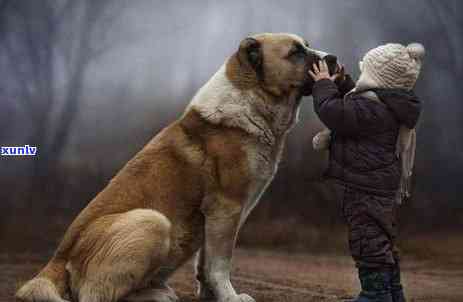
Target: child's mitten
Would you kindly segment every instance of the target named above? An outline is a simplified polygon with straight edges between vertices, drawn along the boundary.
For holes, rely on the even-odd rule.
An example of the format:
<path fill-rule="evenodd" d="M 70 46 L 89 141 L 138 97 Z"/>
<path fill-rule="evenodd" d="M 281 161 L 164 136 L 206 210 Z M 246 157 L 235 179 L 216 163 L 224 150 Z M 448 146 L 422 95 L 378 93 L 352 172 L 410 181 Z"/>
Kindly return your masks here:
<path fill-rule="evenodd" d="M 410 198 L 411 194 L 411 179 L 413 171 L 415 155 L 416 143 L 416 129 L 410 129 L 404 126 L 400 126 L 399 135 L 397 140 L 396 153 L 399 158 L 401 162 L 401 179 L 399 189 L 397 196 L 397 203 L 401 204 L 403 200 Z"/>
<path fill-rule="evenodd" d="M 312 142 L 313 144 L 313 148 L 318 151 L 323 150 L 327 150 L 329 147 L 331 139 L 331 131 L 327 128 L 326 128 L 315 135 Z"/>

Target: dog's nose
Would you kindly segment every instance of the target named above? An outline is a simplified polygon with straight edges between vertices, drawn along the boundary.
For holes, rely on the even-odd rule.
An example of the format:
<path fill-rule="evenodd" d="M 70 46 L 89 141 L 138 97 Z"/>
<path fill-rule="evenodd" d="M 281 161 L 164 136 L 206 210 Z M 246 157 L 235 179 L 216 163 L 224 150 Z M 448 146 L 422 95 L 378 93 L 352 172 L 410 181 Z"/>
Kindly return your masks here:
<path fill-rule="evenodd" d="M 337 63 L 337 58 L 336 56 L 331 54 L 328 54 L 321 59 L 325 60 L 328 65 L 336 65 Z"/>

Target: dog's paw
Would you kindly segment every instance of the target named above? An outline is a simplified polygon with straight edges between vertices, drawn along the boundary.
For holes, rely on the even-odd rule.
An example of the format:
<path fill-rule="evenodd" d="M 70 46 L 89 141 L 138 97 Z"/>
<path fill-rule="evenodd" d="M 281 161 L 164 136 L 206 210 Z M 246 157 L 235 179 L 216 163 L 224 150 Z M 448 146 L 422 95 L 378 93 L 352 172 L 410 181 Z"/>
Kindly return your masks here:
<path fill-rule="evenodd" d="M 240 294 L 236 296 L 229 300 L 226 301 L 228 302 L 255 302 L 255 299 L 250 296 L 246 294 Z"/>

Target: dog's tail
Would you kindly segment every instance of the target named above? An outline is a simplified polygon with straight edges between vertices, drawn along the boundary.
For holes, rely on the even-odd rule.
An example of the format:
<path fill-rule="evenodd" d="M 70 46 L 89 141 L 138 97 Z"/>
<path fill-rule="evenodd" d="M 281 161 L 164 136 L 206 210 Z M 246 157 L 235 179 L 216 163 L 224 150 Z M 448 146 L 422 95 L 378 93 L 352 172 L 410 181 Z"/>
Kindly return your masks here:
<path fill-rule="evenodd" d="M 58 259 L 54 256 L 37 276 L 24 284 L 16 293 L 16 299 L 20 301 L 31 302 L 35 301 L 58 302 L 69 302 L 62 298 L 66 292 L 68 279 L 68 274 L 65 267 L 66 263 L 66 259 Z"/>

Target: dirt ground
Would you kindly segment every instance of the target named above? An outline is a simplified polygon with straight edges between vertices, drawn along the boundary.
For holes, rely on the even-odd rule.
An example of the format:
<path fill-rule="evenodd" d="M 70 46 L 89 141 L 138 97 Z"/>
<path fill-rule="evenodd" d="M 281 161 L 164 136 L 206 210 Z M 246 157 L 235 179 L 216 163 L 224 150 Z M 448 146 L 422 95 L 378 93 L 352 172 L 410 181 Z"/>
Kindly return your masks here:
<path fill-rule="evenodd" d="M 234 260 L 233 282 L 238 292 L 244 292 L 250 294 L 259 302 L 339 301 L 339 299 L 350 297 L 357 293 L 358 285 L 353 265 L 349 257 L 334 255 L 315 255 L 299 253 L 293 254 L 263 250 L 237 249 L 235 253 Z M 408 259 L 404 259 L 404 281 L 409 301 L 463 301 L 463 265 L 437 264 L 430 261 L 420 261 Z M 0 302 L 14 301 L 13 294 L 18 284 L 32 277 L 45 262 L 47 257 L 42 255 L 19 254 L 13 255 L 2 254 L 0 258 Z M 192 264 L 189 263 L 176 273 L 170 283 L 176 290 L 182 302 L 190 302 L 197 301 L 194 294 L 195 290 L 195 284 L 192 272 Z"/>

